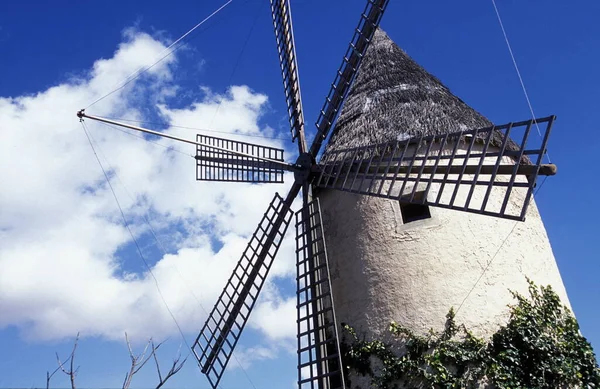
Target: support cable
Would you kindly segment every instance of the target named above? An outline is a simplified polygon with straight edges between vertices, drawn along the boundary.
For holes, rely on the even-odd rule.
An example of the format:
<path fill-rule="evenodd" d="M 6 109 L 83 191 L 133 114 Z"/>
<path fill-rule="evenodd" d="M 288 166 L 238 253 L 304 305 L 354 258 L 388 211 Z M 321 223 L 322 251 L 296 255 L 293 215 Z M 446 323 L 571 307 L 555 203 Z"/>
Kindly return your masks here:
<path fill-rule="evenodd" d="M 474 290 L 479 283 L 498 255 L 503 247 L 505 245 L 509 238 L 515 230 L 520 221 L 516 221 L 510 231 L 497 249 L 493 256 L 488 262 L 480 275 L 461 303 L 457 309 L 455 313 L 458 314 L 458 313 L 468 298 Z M 548 176 L 544 176 L 544 178 L 542 182 L 539 186 L 534 193 L 534 197 L 536 197 L 546 181 L 547 177 Z"/>
<path fill-rule="evenodd" d="M 260 2 L 258 8 L 257 6 L 257 11 L 252 24 L 247 34 L 239 54 L 236 59 L 229 78 L 226 85 L 231 85 L 231 82 L 236 71 L 242 58 L 244 52 L 249 41 L 258 19 L 260 8 Z M 209 125 L 212 125 L 223 103 L 223 99 L 221 99 L 214 113 Z"/>
<path fill-rule="evenodd" d="M 101 124 L 112 129 L 119 131 L 123 133 L 137 138 L 163 148 L 167 150 L 173 151 L 183 155 L 191 157 L 195 159 L 194 155 L 185 152 L 173 146 L 167 146 L 160 143 L 156 141 L 144 138 L 144 137 L 120 128 L 114 125 L 109 124 L 102 122 L 98 122 Z M 98 143 L 95 144 L 99 147 Z M 107 162 L 106 156 L 104 157 Z"/>
<path fill-rule="evenodd" d="M 496 4 L 495 0 L 491 0 L 504 38 L 510 55 L 525 97 L 527 103 L 531 114 L 533 119 L 536 118 L 525 84 L 522 77 L 509 41 L 503 22 Z M 538 133 L 541 139 L 543 136 L 536 120 L 535 125 Z M 546 156 L 550 164 L 551 162 L 550 155 L 546 151 Z"/>
<path fill-rule="evenodd" d="M 145 67 L 141 67 L 127 77 L 124 82 L 111 91 L 97 99 L 87 106 L 86 109 L 99 102 L 123 88 L 127 85 L 158 64 L 178 49 L 182 45 L 178 45 L 182 40 L 218 13 L 232 2 L 234 0 L 228 0 L 228 1 L 204 19 L 175 41 L 172 43 L 159 54 L 160 58 L 150 65 Z"/>
<path fill-rule="evenodd" d="M 504 38 L 521 86 L 533 119 L 536 118 L 527 90 L 519 69 L 513 52 L 501 17 L 498 9 L 495 0 L 491 0 Z M 456 311 L 457 314 L 481 280 L 494 261 L 509 238 L 515 230 L 520 221 L 516 221 L 512 228 L 500 245 L 492 257 L 488 262 L 480 275 L 461 303 Z M 542 182 L 532 195 L 535 198 L 543 186 L 548 176 L 545 176 Z M 536 129 L 540 137 L 543 138 L 537 122 L 535 122 Z M 549 163 L 551 163 L 551 159 L 549 153 L 545 153 Z"/>
<path fill-rule="evenodd" d="M 122 118 L 108 117 L 104 117 L 107 119 L 118 121 L 136 123 L 150 125 L 163 126 L 167 126 L 170 128 L 174 128 L 191 130 L 201 132 L 218 133 L 237 136 L 269 139 L 278 140 L 286 140 L 289 138 L 286 136 L 270 136 L 255 134 L 244 134 L 232 132 L 203 128 L 184 126 L 172 125 L 167 122 L 150 122 L 142 120 L 126 119 Z"/>
<path fill-rule="evenodd" d="M 181 142 L 203 147 L 208 149 L 221 151 L 229 154 L 256 159 L 268 162 L 280 167 L 281 168 L 290 171 L 295 171 L 297 165 L 293 163 L 289 163 L 279 160 L 251 154 L 209 144 L 205 142 L 200 142 L 172 135 L 162 132 L 151 130 L 141 127 L 114 121 L 104 118 L 96 116 L 88 115 L 81 110 L 76 115 L 81 119 L 86 118 L 97 121 L 120 126 L 126 128 L 132 129 L 137 131 L 154 135 L 170 139 Z"/>
<path fill-rule="evenodd" d="M 163 303 L 175 324 L 186 346 L 191 350 L 191 349 L 179 324 L 162 293 L 158 281 L 143 254 L 140 246 L 132 231 L 116 194 L 107 173 L 102 164 L 95 149 L 92 141 L 85 125 L 84 121 L 81 121 L 83 130 L 84 132 L 96 159 L 103 173 L 107 183 L 111 191 L 121 215 L 125 226 L 129 233 L 136 247 L 137 251 L 153 280 L 158 293 Z"/>
<path fill-rule="evenodd" d="M 135 198 L 118 175 L 115 169 L 112 168 L 108 159 L 97 141 L 93 137 L 90 131 L 85 133 L 88 135 L 88 140 L 96 144 L 96 147 L 104 159 L 109 169 L 113 171 L 115 176 L 130 199 L 135 202 Z M 177 265 L 174 262 L 172 265 L 176 272 L 198 304 L 204 314 L 208 316 L 208 312 L 188 282 L 183 276 Z M 166 248 L 158 236 L 151 224 L 147 214 L 143 211 L 142 214 L 143 218 L 148 227 L 151 234 L 164 257 L 167 253 Z M 256 387 L 250 378 L 247 372 L 235 354 L 232 355 L 248 380 L 253 389 L 256 389 Z M 100 122 L 103 125 L 107 126 L 147 141 L 145 138 L 130 133 L 115 126 Z M 192 352 L 192 350 L 186 341 L 186 345 L 188 348 L 188 357 Z M 154 143 L 160 146 L 167 148 L 172 148 L 158 143 Z M 182 152 L 181 152 L 181 154 L 188 155 Z M 92 149 L 96 152 L 92 145 Z"/>

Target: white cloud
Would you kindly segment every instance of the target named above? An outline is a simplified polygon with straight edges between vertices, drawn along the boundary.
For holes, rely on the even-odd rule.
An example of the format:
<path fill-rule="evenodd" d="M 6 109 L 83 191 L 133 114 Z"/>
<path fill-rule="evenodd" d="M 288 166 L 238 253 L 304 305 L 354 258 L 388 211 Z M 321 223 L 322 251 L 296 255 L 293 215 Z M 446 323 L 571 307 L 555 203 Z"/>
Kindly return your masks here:
<path fill-rule="evenodd" d="M 287 339 L 295 337 L 297 331 L 296 326 L 296 296 L 284 299 L 276 297 L 263 302 L 256 306 L 250 325 L 265 332 L 271 340 Z"/>
<path fill-rule="evenodd" d="M 113 57 L 96 61 L 86 77 L 55 86 L 31 96 L 0 97 L 0 313 L 0 327 L 17 326 L 25 337 L 36 340 L 62 339 L 80 331 L 83 336 L 98 336 L 121 341 L 124 330 L 137 339 L 178 334 L 158 294 L 152 277 L 144 271 L 133 272 L 127 269 L 143 269 L 108 186 L 74 112 L 105 93 L 141 67 L 154 62 L 166 46 L 147 34 L 128 30 Z M 268 204 L 276 191 L 285 196 L 288 185 L 261 185 L 197 182 L 193 179 L 195 163 L 193 159 L 86 120 L 86 124 L 99 147 L 98 155 L 112 178 L 112 183 L 133 230 L 140 239 L 166 301 L 185 331 L 191 333 L 198 330 L 219 294 Z M 243 86 L 233 86 L 223 95 L 206 89 L 189 107 L 170 108 L 165 99 L 180 87 L 172 82 L 177 60 L 172 55 L 134 82 L 88 109 L 89 114 L 143 119 L 138 108 L 142 96 L 152 95 L 155 108 L 169 121 L 181 126 L 204 127 L 232 133 L 234 138 L 249 141 L 244 135 L 273 135 L 273 129 L 260 123 L 268 97 Z M 295 334 L 295 299 L 283 297 L 272 283 L 267 283 L 267 292 L 258 304 L 250 326 L 265 333 L 269 339 L 289 341 Z M 289 277 L 294 271 L 294 242 L 289 239 L 283 244 L 270 277 Z M 149 214 L 158 236 L 172 252 L 158 258 L 148 253 L 148 245 L 153 243 L 143 216 Z M 180 128 L 169 128 L 168 133 L 193 139 L 194 133 Z M 281 141 L 260 139 L 252 142 L 281 147 Z M 193 147 L 182 147 L 185 152 L 194 153 Z"/>
<path fill-rule="evenodd" d="M 241 347 L 237 347 L 234 352 L 232 356 L 232 363 L 229 364 L 227 368 L 229 370 L 234 370 L 239 368 L 246 369 L 253 363 L 257 361 L 267 360 L 276 358 L 278 352 L 276 348 L 270 347 L 257 346 L 247 348 Z"/>

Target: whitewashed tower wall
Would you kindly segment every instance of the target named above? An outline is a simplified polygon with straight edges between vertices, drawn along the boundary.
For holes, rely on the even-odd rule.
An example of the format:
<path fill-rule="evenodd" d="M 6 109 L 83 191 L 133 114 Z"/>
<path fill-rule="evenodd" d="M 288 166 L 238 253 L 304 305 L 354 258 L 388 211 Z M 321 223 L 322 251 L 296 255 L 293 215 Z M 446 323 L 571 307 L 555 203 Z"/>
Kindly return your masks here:
<path fill-rule="evenodd" d="M 319 191 L 329 256 L 336 313 L 338 323 L 348 323 L 371 339 L 385 337 L 390 322 L 395 321 L 422 334 L 431 328 L 441 331 L 449 308 L 462 306 L 455 319 L 479 335 L 489 336 L 509 318 L 507 304 L 514 302 L 509 290 L 527 293 L 526 276 L 541 285 L 551 285 L 567 305 L 568 300 L 541 217 L 534 202 L 529 205 L 526 222 L 517 222 L 463 212 L 430 207 L 431 218 L 404 223 L 399 203 L 395 201 L 351 194 L 334 190 Z M 438 134 L 466 129 L 488 127 L 491 123 L 456 97 L 434 77 L 426 72 L 393 43 L 383 31 L 377 31 L 326 151 L 396 139 L 399 135 Z M 502 202 L 501 198 L 491 197 L 490 202 Z"/>

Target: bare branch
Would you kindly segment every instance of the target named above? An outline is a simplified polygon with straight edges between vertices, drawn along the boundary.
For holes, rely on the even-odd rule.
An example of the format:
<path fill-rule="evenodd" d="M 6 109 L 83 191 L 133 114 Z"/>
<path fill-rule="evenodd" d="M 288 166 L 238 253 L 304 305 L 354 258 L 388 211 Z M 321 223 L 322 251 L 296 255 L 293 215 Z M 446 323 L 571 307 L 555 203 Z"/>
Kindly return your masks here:
<path fill-rule="evenodd" d="M 62 370 L 64 365 L 60 360 L 58 357 L 58 354 L 56 354 L 57 359 L 58 363 L 58 367 L 51 373 L 50 374 L 48 370 L 47 373 L 47 384 L 49 384 L 49 380 L 54 376 L 54 374 L 60 370 Z M 65 360 L 65 363 L 69 361 L 70 357 Z"/>
<path fill-rule="evenodd" d="M 157 354 L 157 350 L 162 346 L 163 342 L 155 344 L 152 338 L 149 339 L 142 352 L 136 355 L 133 350 L 130 340 L 126 332 L 125 338 L 131 362 L 129 370 L 126 375 L 121 389 L 129 389 L 131 385 L 134 375 L 140 371 L 152 357 L 156 365 L 159 381 L 155 389 L 160 389 L 169 379 L 180 371 L 187 360 L 187 357 L 181 361 L 181 344 L 177 356 L 170 367 L 169 371 L 164 374 L 161 370 Z M 76 389 L 75 378 L 80 367 L 75 367 L 74 361 L 80 334 L 78 333 L 73 345 L 73 348 L 69 356 L 62 362 L 58 353 L 55 354 L 58 366 L 55 370 L 46 372 L 46 389 L 50 389 L 50 383 L 53 376 L 60 370 L 69 377 L 71 384 L 71 389 Z M 68 363 L 69 368 L 65 367 Z"/>
<path fill-rule="evenodd" d="M 46 379 L 46 389 L 49 389 L 50 385 L 50 382 L 52 378 L 63 366 L 59 359 L 58 363 L 59 365 L 51 374 L 48 370 L 47 372 Z M 66 363 L 69 359 L 70 357 L 64 362 Z M 58 354 L 57 357 L 58 359 Z"/>
<path fill-rule="evenodd" d="M 155 350 L 154 345 L 152 338 L 148 340 L 147 344 L 141 353 L 136 356 L 133 352 L 127 333 L 125 333 L 125 337 L 131 361 L 130 369 L 128 373 L 126 373 L 125 379 L 122 388 L 127 389 L 130 387 L 133 376 L 143 368 L 144 366 L 152 356 Z M 151 353 L 147 356 L 148 348 L 152 343 L 152 348 Z M 162 344 L 161 342 L 156 348 Z"/>
<path fill-rule="evenodd" d="M 152 348 L 153 352 L 152 353 L 155 363 L 159 379 L 159 382 L 162 382 L 162 377 L 161 375 L 160 366 L 157 358 L 156 349 L 158 349 L 154 347 L 154 344 L 152 344 Z"/>
<path fill-rule="evenodd" d="M 75 380 L 79 367 L 74 370 L 74 361 L 80 333 L 78 333 L 74 342 L 73 348 L 71 353 L 69 357 L 62 363 L 59 356 L 56 352 L 57 364 L 58 362 L 58 368 L 51 374 L 47 371 L 47 389 L 49 388 L 50 380 L 55 373 L 60 370 L 65 374 L 69 376 L 71 384 L 71 389 L 76 389 Z M 65 363 L 70 362 L 69 370 L 65 369 Z"/>
<path fill-rule="evenodd" d="M 70 373 L 71 389 L 75 389 L 75 377 L 77 373 L 78 367 L 74 370 L 73 365 L 74 367 L 74 359 L 76 350 L 78 343 L 80 333 L 78 332 L 73 348 L 71 355 L 70 366 Z"/>
<path fill-rule="evenodd" d="M 177 357 L 174 359 L 170 369 L 165 376 L 164 379 L 162 378 L 159 365 L 156 354 L 158 347 L 154 348 L 153 346 L 153 351 L 154 359 L 156 363 L 157 370 L 159 378 L 159 382 L 155 389 L 160 389 L 172 376 L 176 374 L 180 371 L 187 360 L 187 356 L 183 361 L 180 362 L 181 358 L 181 353 L 179 350 Z"/>

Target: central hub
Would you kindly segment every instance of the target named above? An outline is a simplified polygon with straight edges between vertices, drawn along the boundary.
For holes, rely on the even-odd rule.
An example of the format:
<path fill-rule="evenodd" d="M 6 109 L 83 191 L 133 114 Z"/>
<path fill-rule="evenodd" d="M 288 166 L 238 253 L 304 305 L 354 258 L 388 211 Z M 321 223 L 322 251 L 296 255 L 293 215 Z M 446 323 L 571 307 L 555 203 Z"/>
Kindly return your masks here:
<path fill-rule="evenodd" d="M 295 165 L 296 169 L 294 172 L 295 181 L 298 183 L 303 183 L 309 178 L 313 161 L 312 156 L 308 153 L 301 153 L 297 159 Z"/>

